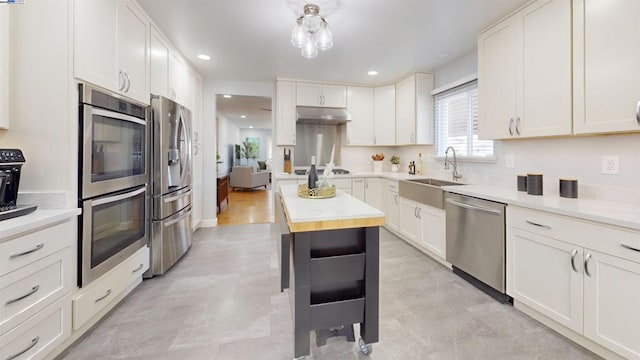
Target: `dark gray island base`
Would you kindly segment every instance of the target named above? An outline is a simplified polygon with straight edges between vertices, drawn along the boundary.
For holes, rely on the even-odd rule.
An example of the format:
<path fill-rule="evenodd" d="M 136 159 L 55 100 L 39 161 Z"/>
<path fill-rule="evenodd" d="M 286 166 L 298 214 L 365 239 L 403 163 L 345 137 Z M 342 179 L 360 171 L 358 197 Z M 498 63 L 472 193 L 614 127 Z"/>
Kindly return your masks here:
<path fill-rule="evenodd" d="M 281 237 L 279 254 L 281 263 L 281 290 L 289 288 L 294 330 L 294 354 L 296 358 L 310 354 L 310 332 L 316 330 L 317 345 L 323 345 L 327 337 L 336 336 L 347 336 L 347 339 L 353 341 L 352 325 L 356 323 L 360 324 L 360 347 L 363 353 L 368 355 L 372 349 L 370 344 L 378 342 L 379 326 L 378 322 L 379 308 L 379 226 L 361 226 L 323 230 L 299 231 L 289 231 L 297 226 L 289 224 L 285 198 L 283 202 L 276 200 L 281 228 Z M 384 217 L 375 221 L 384 223 Z M 334 330 L 343 327 L 341 331 Z M 367 224 L 372 223 L 369 218 Z"/>

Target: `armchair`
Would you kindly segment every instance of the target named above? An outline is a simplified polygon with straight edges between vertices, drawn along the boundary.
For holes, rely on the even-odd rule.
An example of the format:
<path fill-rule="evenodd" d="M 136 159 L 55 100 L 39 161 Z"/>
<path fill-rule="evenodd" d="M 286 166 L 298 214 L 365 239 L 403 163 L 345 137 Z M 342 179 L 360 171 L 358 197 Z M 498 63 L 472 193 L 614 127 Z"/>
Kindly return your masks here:
<path fill-rule="evenodd" d="M 254 172 L 253 167 L 249 166 L 234 166 L 230 175 L 230 179 L 229 186 L 234 189 L 237 188 L 251 189 L 262 186 L 266 189 L 269 182 L 269 172 Z"/>

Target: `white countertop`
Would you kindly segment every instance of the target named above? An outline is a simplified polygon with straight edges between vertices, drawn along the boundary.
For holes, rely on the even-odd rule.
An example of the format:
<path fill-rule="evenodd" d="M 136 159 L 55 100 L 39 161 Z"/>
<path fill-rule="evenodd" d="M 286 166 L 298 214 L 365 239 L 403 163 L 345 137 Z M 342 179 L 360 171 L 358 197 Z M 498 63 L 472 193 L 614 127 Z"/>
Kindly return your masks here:
<path fill-rule="evenodd" d="M 579 218 L 633 229 L 640 230 L 640 205 L 590 199 L 577 199 L 563 198 L 556 195 L 545 195 L 541 196 L 529 195 L 525 192 L 520 192 L 515 189 L 486 185 L 457 185 L 442 187 L 446 191 L 485 199 L 547 212 Z"/>
<path fill-rule="evenodd" d="M 79 215 L 81 213 L 81 209 L 77 208 L 71 209 L 37 209 L 33 213 L 6 220 L 0 221 L 0 242 L 7 241 L 23 233 L 28 232 L 34 229 L 44 226 Z"/>
<path fill-rule="evenodd" d="M 294 232 L 298 229 L 306 228 L 310 226 L 317 230 L 357 227 L 360 222 L 369 222 L 371 226 L 380 225 L 384 225 L 385 214 L 381 211 L 347 194 L 338 189 L 335 197 L 326 199 L 312 199 L 302 198 L 297 195 L 297 185 L 280 185 L 280 192 L 283 201 L 283 205 L 291 231 Z"/>
<path fill-rule="evenodd" d="M 422 178 L 428 178 L 428 175 L 413 175 L 403 172 L 384 172 L 380 173 L 360 171 L 353 171 L 348 174 L 333 175 L 332 179 L 333 178 L 339 179 L 342 178 L 351 178 L 374 177 L 384 178 L 392 180 L 417 179 Z M 307 175 L 300 175 L 284 173 L 275 173 L 275 180 L 307 179 Z M 318 176 L 321 178 L 323 173 L 318 172 Z"/>

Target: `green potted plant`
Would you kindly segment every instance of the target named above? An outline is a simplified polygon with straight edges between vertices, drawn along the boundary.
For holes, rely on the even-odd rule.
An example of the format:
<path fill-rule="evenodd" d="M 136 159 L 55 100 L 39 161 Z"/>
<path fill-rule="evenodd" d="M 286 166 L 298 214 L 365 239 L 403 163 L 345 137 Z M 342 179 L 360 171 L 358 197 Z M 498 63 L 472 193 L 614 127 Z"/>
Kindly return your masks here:
<path fill-rule="evenodd" d="M 390 160 L 391 164 L 392 164 L 391 169 L 392 172 L 396 172 L 399 170 L 400 158 L 394 155 L 395 156 L 392 156 Z"/>

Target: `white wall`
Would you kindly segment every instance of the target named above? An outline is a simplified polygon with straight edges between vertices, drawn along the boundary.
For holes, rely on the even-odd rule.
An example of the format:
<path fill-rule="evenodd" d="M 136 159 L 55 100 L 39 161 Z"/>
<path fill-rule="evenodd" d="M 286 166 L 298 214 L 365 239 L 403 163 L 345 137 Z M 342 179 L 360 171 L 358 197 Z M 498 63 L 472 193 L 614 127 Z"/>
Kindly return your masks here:
<path fill-rule="evenodd" d="M 218 137 L 220 142 L 218 147 L 220 156 L 223 163 L 218 165 L 217 169 L 218 175 L 228 175 L 233 164 L 230 160 L 233 156 L 233 151 L 232 146 L 240 143 L 240 129 L 233 122 L 229 120 L 222 114 L 218 112 L 217 114 L 218 124 L 218 128 L 220 132 Z"/>
<path fill-rule="evenodd" d="M 473 74 L 477 72 L 477 52 L 475 50 L 458 58 L 443 66 L 435 71 L 435 88 L 437 88 L 450 83 L 456 81 L 465 76 Z"/>

